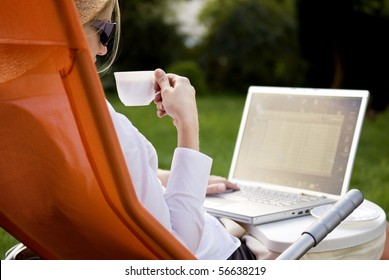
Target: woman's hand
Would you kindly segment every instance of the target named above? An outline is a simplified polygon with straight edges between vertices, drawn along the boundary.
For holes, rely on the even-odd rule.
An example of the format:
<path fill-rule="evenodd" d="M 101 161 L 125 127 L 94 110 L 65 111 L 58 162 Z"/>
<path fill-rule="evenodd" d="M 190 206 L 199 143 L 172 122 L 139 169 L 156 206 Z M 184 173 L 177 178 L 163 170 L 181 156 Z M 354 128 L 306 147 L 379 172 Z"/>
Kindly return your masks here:
<path fill-rule="evenodd" d="M 208 185 L 206 192 L 206 194 L 213 194 L 225 192 L 229 190 L 235 191 L 233 190 L 239 190 L 239 187 L 235 184 L 227 180 L 226 178 L 218 176 L 211 175 L 209 178 Z"/>
<path fill-rule="evenodd" d="M 224 192 L 230 190 L 239 190 L 239 187 L 235 184 L 229 181 L 225 178 L 220 176 L 211 175 L 209 178 L 207 187 L 206 194 L 215 194 Z M 171 171 L 167 170 L 158 169 L 157 175 L 158 177 L 161 181 L 164 187 L 165 185 L 166 187 L 170 172 Z"/>
<path fill-rule="evenodd" d="M 161 117 L 168 115 L 172 118 L 175 126 L 176 126 L 178 134 L 178 146 L 199 150 L 199 129 L 197 107 L 195 97 L 195 90 L 187 78 L 172 74 L 166 74 L 162 69 L 155 69 L 155 78 L 156 82 L 155 86 L 156 94 L 154 101 L 157 107 L 157 115 Z"/>

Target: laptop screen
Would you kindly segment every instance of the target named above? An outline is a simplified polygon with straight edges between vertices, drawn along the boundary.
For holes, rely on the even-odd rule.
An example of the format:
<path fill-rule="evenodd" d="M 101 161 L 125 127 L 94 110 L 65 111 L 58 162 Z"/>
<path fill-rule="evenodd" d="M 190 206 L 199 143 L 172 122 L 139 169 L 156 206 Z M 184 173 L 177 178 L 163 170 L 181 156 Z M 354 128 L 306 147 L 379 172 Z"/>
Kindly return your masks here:
<path fill-rule="evenodd" d="M 361 91 L 294 89 L 280 88 L 273 88 L 251 87 L 243 116 L 232 168 L 229 177 L 238 180 L 295 188 L 338 195 L 342 195 L 342 189 L 348 186 L 360 130 L 366 104 L 367 92 Z"/>

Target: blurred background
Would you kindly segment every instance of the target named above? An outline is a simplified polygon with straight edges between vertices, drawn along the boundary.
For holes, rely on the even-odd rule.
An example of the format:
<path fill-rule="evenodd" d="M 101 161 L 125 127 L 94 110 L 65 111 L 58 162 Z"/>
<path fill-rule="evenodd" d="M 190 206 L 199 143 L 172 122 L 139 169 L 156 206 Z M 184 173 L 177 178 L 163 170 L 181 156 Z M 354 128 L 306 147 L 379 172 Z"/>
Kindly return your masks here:
<path fill-rule="evenodd" d="M 389 31 L 389 0 L 381 0 L 239 0 L 132 0 L 122 1 L 122 41 L 121 52 L 113 71 L 154 69 L 158 67 L 189 75 L 199 94 L 233 91 L 238 94 L 245 94 L 249 85 L 328 87 L 356 89 L 361 88 L 370 90 L 371 95 L 369 115 L 386 110 L 389 100 L 389 67 L 389 42 L 386 38 Z M 103 78 L 107 90 L 114 86 L 112 75 Z"/>
<path fill-rule="evenodd" d="M 170 168 L 171 155 L 176 144 L 175 130 L 168 118 L 160 120 L 156 117 L 154 106 L 136 108 L 123 106 L 117 99 L 112 71 L 151 70 L 158 67 L 188 77 L 196 88 L 200 121 L 202 150 L 214 158 L 213 173 L 227 177 L 247 91 L 250 85 L 360 89 L 370 90 L 370 100 L 355 161 L 350 188 L 360 188 L 364 193 L 366 198 L 380 205 L 389 215 L 389 115 L 387 111 L 389 97 L 389 0 L 173 0 L 133 0 L 122 2 L 122 42 L 120 55 L 111 71 L 102 77 L 108 98 L 117 110 L 127 115 L 145 136 L 157 147 L 161 168 Z"/>
<path fill-rule="evenodd" d="M 169 117 L 158 120 L 155 107 L 124 107 L 117 97 L 113 72 L 118 71 L 151 70 L 158 68 L 189 77 L 196 90 L 200 121 L 201 149 L 214 159 L 212 174 L 227 176 L 237 135 L 247 90 L 250 85 L 360 89 L 370 90 L 370 100 L 356 156 L 350 187 L 361 189 L 366 199 L 380 205 L 389 216 L 389 114 L 387 110 L 389 101 L 389 0 L 185 0 L 121 0 L 122 30 L 120 54 L 113 68 L 101 77 L 108 99 L 117 110 L 128 116 L 133 123 L 153 144 L 157 149 L 161 168 L 170 168 L 171 157 L 176 144 L 176 132 Z M 0 257 L 17 241 L 0 228 Z"/>
<path fill-rule="evenodd" d="M 113 75 L 114 71 L 151 70 L 158 67 L 188 77 L 196 89 L 199 110 L 202 150 L 214 159 L 212 173 L 227 177 L 248 87 L 252 85 L 359 89 L 370 90 L 370 100 L 354 166 L 350 188 L 362 189 L 366 198 L 380 205 L 389 215 L 389 114 L 387 110 L 389 99 L 389 7 L 389 0 L 173 0 L 132 0 L 122 2 L 122 41 L 120 54 L 114 66 L 102 79 L 108 98 L 117 110 L 125 114 L 153 144 L 157 149 L 161 168 L 170 168 L 171 156 L 176 143 L 175 130 L 169 118 L 159 120 L 156 116 L 154 106 L 144 107 L 124 107 L 117 98 Z"/>
<path fill-rule="evenodd" d="M 366 198 L 380 205 L 389 215 L 389 115 L 387 111 L 389 96 L 389 0 L 173 0 L 132 0 L 122 2 L 122 42 L 120 54 L 114 66 L 102 79 L 108 98 L 117 110 L 125 114 L 153 144 L 157 149 L 161 168 L 170 168 L 171 158 L 176 142 L 175 130 L 169 118 L 159 120 L 156 116 L 154 106 L 142 107 L 124 107 L 117 98 L 113 71 L 150 70 L 158 67 L 188 77 L 196 89 L 199 112 L 202 150 L 214 159 L 212 173 L 227 177 L 248 87 L 253 85 L 357 89 L 366 89 L 370 91 L 370 100 L 359 144 L 350 186 L 362 190 Z"/>

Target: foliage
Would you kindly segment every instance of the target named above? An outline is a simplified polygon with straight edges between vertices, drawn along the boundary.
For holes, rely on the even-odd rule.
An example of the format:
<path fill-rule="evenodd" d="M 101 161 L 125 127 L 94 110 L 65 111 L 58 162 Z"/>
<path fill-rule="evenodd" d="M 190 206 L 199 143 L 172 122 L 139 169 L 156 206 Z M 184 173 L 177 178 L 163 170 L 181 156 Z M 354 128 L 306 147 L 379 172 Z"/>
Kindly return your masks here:
<path fill-rule="evenodd" d="M 167 68 L 167 72 L 174 73 L 188 78 L 193 86 L 196 90 L 196 94 L 198 95 L 202 95 L 206 93 L 207 89 L 206 83 L 205 80 L 202 69 L 199 66 L 195 61 L 191 60 L 183 60 L 185 61 L 180 61 L 175 63 L 171 65 Z"/>
<path fill-rule="evenodd" d="M 388 0 L 349 0 L 345 1 L 331 0 L 298 0 L 298 14 L 301 52 L 303 57 L 309 64 L 306 78 L 308 87 L 326 87 L 360 89 L 366 89 L 370 91 L 370 108 L 376 111 L 384 111 L 389 104 L 389 97 L 387 93 L 389 89 L 388 73 L 389 55 L 388 51 L 389 45 L 386 34 L 389 29 L 389 15 L 386 10 Z"/>
<path fill-rule="evenodd" d="M 351 2 L 353 2 L 353 6 L 355 10 L 360 12 L 366 14 L 374 16 L 387 17 L 389 16 L 389 1 L 387 0 L 355 0 Z"/>
<path fill-rule="evenodd" d="M 121 37 L 120 52 L 112 71 L 121 71 L 152 70 L 158 68 L 165 68 L 172 63 L 185 57 L 186 49 L 184 43 L 184 36 L 178 33 L 178 25 L 173 21 L 166 22 L 165 17 L 168 12 L 169 5 L 174 1 L 170 0 L 138 0 L 134 1 L 122 1 L 121 6 Z M 114 86 L 113 75 L 109 75 L 103 76 L 102 79 L 105 89 L 112 90 Z"/>
<path fill-rule="evenodd" d="M 122 6 L 122 50 L 117 63 L 118 67 L 128 70 L 135 70 L 154 69 L 158 67 L 164 67 L 181 58 L 185 50 L 182 36 L 177 32 L 177 24 L 173 22 L 166 22 L 164 16 L 167 12 L 169 0 L 160 1 L 154 0 L 146 1 L 123 1 Z"/>
<path fill-rule="evenodd" d="M 200 14 L 200 20 L 207 26 L 209 31 L 201 47 L 202 51 L 200 62 L 205 71 L 209 83 L 217 88 L 232 88 L 245 92 L 248 86 L 253 84 L 266 85 L 297 85 L 302 82 L 302 75 L 304 71 L 304 65 L 299 55 L 297 36 L 297 27 L 294 15 L 294 0 L 283 1 L 245 0 L 211 0 Z"/>

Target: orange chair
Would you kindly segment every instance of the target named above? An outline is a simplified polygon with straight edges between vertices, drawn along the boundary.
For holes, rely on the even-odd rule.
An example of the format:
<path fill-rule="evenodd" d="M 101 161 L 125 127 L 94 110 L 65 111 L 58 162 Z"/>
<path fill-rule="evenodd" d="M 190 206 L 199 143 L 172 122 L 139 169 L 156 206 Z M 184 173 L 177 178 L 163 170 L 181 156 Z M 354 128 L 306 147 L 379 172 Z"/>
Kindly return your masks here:
<path fill-rule="evenodd" d="M 105 101 L 102 86 L 89 52 L 73 1 L 65 0 L 16 1 L 3 0 L 0 11 L 2 22 L 0 32 L 0 226 L 44 259 L 194 259 L 193 255 L 147 212 L 137 200 Z"/>

